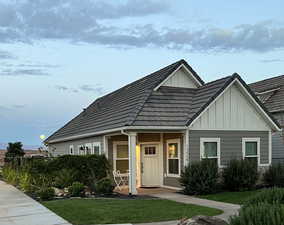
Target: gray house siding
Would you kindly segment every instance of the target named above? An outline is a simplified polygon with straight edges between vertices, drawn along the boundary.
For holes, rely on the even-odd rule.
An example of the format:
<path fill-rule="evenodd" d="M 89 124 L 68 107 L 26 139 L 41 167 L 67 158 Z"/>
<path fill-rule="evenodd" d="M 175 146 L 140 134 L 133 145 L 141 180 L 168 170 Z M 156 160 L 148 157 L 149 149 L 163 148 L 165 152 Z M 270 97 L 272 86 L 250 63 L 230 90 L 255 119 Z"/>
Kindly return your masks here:
<path fill-rule="evenodd" d="M 284 131 L 279 131 L 281 132 L 276 132 L 272 134 L 272 163 L 275 164 L 280 163 L 284 163 Z M 276 112 L 278 113 L 273 113 L 273 115 L 278 121 L 283 128 L 284 126 L 284 112 Z"/>
<path fill-rule="evenodd" d="M 51 144 L 49 144 L 49 151 L 55 156 L 64 155 L 69 154 L 69 148 L 72 144 L 74 148 L 74 154 L 77 155 L 78 153 L 78 146 L 80 145 L 84 145 L 88 143 L 99 142 L 100 142 L 101 150 L 102 153 L 104 153 L 104 147 L 103 140 L 103 136 L 95 136 L 97 137 L 93 137 L 87 138 L 74 140 L 70 141 L 62 142 Z"/>
<path fill-rule="evenodd" d="M 225 131 L 193 130 L 189 131 L 189 156 L 190 162 L 200 160 L 200 138 L 220 138 L 220 151 L 221 165 L 227 165 L 230 160 L 235 158 L 240 159 L 242 158 L 242 138 L 259 137 L 260 139 L 260 163 L 265 164 L 269 163 L 269 131 Z"/>

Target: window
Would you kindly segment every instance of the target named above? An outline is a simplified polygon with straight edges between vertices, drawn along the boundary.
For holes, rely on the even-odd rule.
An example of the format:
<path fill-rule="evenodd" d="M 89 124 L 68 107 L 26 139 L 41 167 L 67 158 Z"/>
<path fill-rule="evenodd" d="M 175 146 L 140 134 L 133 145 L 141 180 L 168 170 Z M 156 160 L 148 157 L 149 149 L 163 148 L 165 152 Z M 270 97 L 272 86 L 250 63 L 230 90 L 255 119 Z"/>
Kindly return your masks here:
<path fill-rule="evenodd" d="M 154 146 L 145 146 L 144 151 L 145 151 L 144 154 L 148 156 L 152 155 L 156 155 L 156 147 Z"/>
<path fill-rule="evenodd" d="M 84 155 L 85 153 L 85 146 L 83 145 L 78 145 L 78 155 Z"/>
<path fill-rule="evenodd" d="M 101 154 L 101 149 L 100 142 L 94 142 L 93 145 L 92 154 L 99 155 Z"/>
<path fill-rule="evenodd" d="M 259 152 L 260 154 L 260 138 L 243 138 L 242 141 L 242 147 L 243 157 L 244 159 L 252 161 L 258 164 L 260 163 Z"/>
<path fill-rule="evenodd" d="M 118 170 L 122 173 L 127 173 L 129 169 L 129 158 L 128 143 L 126 142 L 114 142 L 114 170 Z"/>
<path fill-rule="evenodd" d="M 173 140 L 168 140 L 167 143 L 167 175 L 170 176 L 179 176 L 180 174 L 180 141 L 179 139 L 175 139 Z"/>
<path fill-rule="evenodd" d="M 220 138 L 200 138 L 200 155 L 201 159 L 207 159 L 216 161 L 219 167 L 220 165 Z"/>
<path fill-rule="evenodd" d="M 69 154 L 72 155 L 74 154 L 74 147 L 75 146 L 71 145 L 69 147 Z"/>
<path fill-rule="evenodd" d="M 86 143 L 85 145 L 84 154 L 86 155 L 90 155 L 92 152 L 91 153 L 92 149 L 92 144 L 90 143 Z"/>

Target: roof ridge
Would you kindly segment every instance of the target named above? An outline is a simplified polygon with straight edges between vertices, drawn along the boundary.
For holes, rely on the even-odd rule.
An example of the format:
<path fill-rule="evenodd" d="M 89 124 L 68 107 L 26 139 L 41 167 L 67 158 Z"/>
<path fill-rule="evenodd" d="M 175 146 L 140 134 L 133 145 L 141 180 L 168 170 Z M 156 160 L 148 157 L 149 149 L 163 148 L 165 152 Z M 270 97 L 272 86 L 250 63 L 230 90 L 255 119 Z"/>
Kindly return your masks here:
<path fill-rule="evenodd" d="M 257 81 L 249 84 L 250 85 L 254 85 L 258 83 L 264 82 L 275 79 L 282 77 L 284 77 L 284 74 L 280 75 L 278 75 L 273 77 L 267 78 L 266 79 Z"/>

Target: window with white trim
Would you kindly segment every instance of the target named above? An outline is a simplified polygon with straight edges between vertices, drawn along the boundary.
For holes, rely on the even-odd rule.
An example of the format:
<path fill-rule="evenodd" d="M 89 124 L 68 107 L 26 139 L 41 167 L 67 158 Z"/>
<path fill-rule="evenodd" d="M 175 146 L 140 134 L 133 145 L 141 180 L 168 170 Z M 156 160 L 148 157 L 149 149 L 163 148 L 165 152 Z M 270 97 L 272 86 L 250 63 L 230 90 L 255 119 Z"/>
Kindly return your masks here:
<path fill-rule="evenodd" d="M 78 155 L 84 155 L 85 153 L 85 146 L 83 145 L 78 145 Z"/>
<path fill-rule="evenodd" d="M 211 160 L 216 161 L 217 165 L 220 166 L 220 138 L 200 138 L 200 155 L 201 159 L 207 159 Z"/>
<path fill-rule="evenodd" d="M 74 154 L 74 147 L 75 146 L 71 145 L 69 147 L 69 154 L 72 155 Z"/>
<path fill-rule="evenodd" d="M 243 158 L 247 160 L 249 160 L 258 164 L 260 164 L 260 138 L 242 138 L 242 146 Z"/>
<path fill-rule="evenodd" d="M 86 143 L 85 146 L 84 153 L 85 155 L 89 155 L 92 154 L 92 144 L 90 143 Z"/>
<path fill-rule="evenodd" d="M 94 142 L 92 146 L 92 154 L 99 155 L 101 154 L 101 143 L 99 142 Z"/>
<path fill-rule="evenodd" d="M 180 174 L 180 139 L 174 139 L 172 140 L 167 140 L 167 175 L 170 176 L 179 176 Z"/>
<path fill-rule="evenodd" d="M 114 142 L 114 170 L 118 170 L 122 173 L 127 173 L 129 169 L 129 157 L 128 142 Z"/>

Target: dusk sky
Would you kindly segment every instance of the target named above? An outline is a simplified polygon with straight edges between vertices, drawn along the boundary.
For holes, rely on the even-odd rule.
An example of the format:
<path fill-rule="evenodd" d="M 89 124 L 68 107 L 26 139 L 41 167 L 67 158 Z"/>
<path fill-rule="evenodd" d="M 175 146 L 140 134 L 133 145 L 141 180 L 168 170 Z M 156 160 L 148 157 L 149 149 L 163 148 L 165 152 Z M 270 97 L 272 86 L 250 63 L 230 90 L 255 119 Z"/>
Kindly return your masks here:
<path fill-rule="evenodd" d="M 182 58 L 186 60 L 206 82 L 238 72 L 247 83 L 279 75 L 284 73 L 284 4 L 283 0 L 260 1 L 253 0 L 247 1 L 241 0 L 237 1 L 219 0 L 212 1 L 170 0 L 111 0 L 0 0 L 0 139 L 0 143 L 20 141 L 27 145 L 40 144 L 40 135 L 48 136 L 75 116 L 97 98 L 156 70 Z"/>

